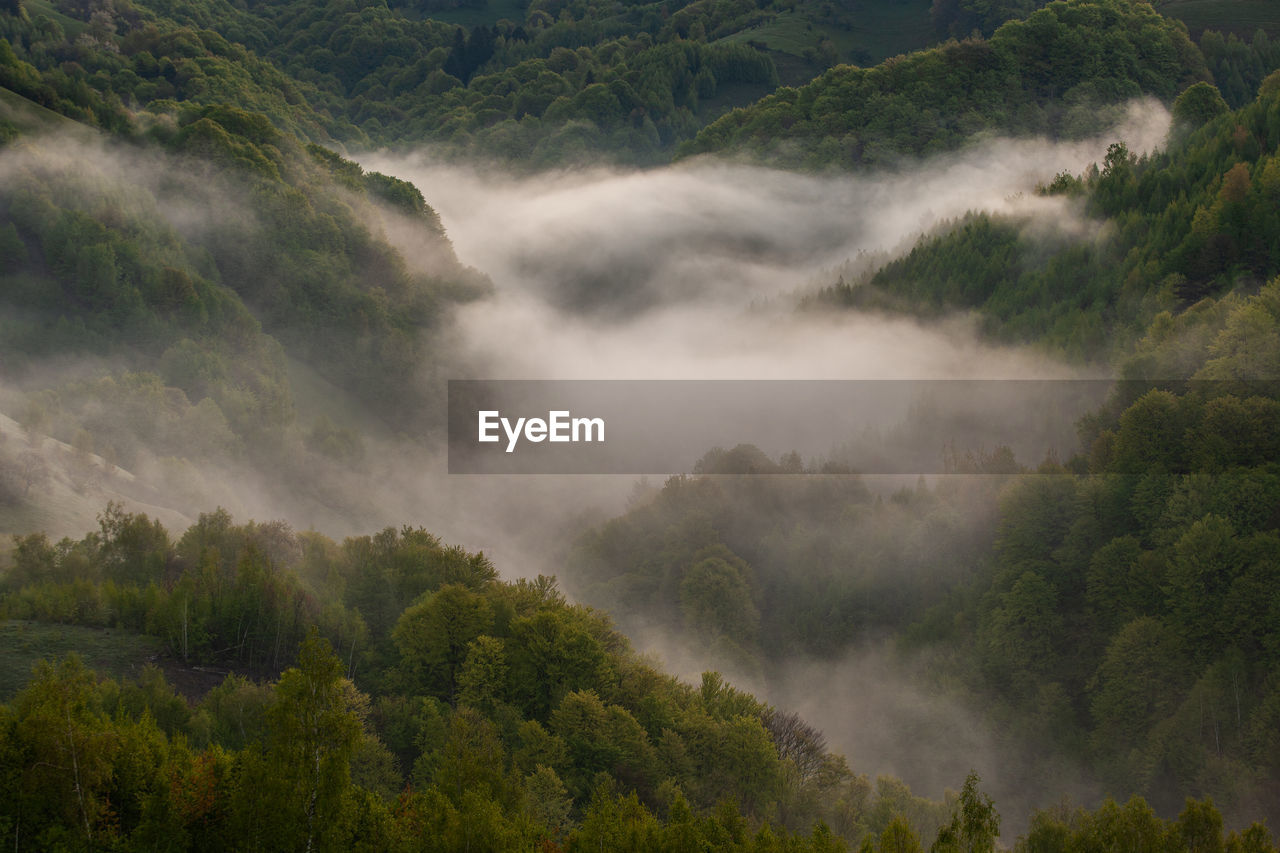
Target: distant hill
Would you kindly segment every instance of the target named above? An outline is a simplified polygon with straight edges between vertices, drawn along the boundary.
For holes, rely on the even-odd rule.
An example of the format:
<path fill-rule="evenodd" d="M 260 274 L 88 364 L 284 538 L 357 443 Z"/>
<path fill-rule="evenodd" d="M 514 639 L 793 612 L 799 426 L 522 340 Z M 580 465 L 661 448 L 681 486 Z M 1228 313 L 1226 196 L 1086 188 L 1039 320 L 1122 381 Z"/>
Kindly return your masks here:
<path fill-rule="evenodd" d="M 1210 76 L 1201 56 L 1180 25 L 1155 13 L 1150 6 L 1122 0 L 1058 0 L 1022 21 L 1008 21 L 989 39 L 966 39 L 894 59 L 869 69 L 840 65 L 799 89 L 785 88 L 749 107 L 722 117 L 681 148 L 681 154 L 719 153 L 808 168 L 891 165 L 905 156 L 918 156 L 951 149 L 983 130 L 1070 138 L 1099 131 L 1107 106 L 1146 94 L 1170 101 L 1182 88 Z"/>

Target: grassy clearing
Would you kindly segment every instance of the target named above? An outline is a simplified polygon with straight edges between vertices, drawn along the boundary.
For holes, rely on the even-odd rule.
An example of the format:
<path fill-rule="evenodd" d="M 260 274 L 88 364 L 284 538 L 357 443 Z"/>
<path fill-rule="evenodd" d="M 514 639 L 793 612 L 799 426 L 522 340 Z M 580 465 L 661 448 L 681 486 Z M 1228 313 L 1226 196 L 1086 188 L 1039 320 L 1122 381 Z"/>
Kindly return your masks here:
<path fill-rule="evenodd" d="M 824 37 L 834 44 L 840 61 L 871 65 L 890 57 L 928 46 L 936 41 L 930 15 L 931 0 L 864 0 L 851 9 L 845 4 L 821 0 L 802 0 L 794 10 L 782 13 L 766 24 L 727 36 L 719 41 L 728 43 L 753 41 L 765 44 L 770 50 L 802 58 L 807 51 L 816 51 Z M 429 13 L 428 17 L 470 28 L 480 24 L 492 25 L 502 19 L 524 22 L 529 0 L 490 0 L 484 8 L 463 8 Z"/>
<path fill-rule="evenodd" d="M 68 16 L 57 10 L 49 0 L 23 0 L 23 4 L 29 16 L 34 20 L 42 16 L 46 17 L 58 24 L 68 36 L 73 38 L 79 35 L 88 27 L 87 23 Z"/>
<path fill-rule="evenodd" d="M 94 130 L 52 111 L 6 88 L 0 87 L 0 118 L 10 121 L 25 134 L 31 134 L 61 132 L 71 132 L 86 140 L 93 137 Z"/>
<path fill-rule="evenodd" d="M 149 660 L 161 652 L 160 643 L 154 638 L 112 629 L 100 629 L 17 620 L 2 620 L 0 624 L 0 702 L 10 700 L 30 679 L 33 666 L 42 659 L 53 661 L 72 652 L 80 654 L 87 666 L 100 674 L 122 679 L 136 678 Z"/>
<path fill-rule="evenodd" d="M 1161 14 L 1182 20 L 1193 34 L 1209 29 L 1233 33 L 1243 37 L 1251 37 L 1256 30 L 1262 29 L 1271 37 L 1280 37 L 1280 3 L 1275 0 L 1169 0 L 1156 5 Z"/>
<path fill-rule="evenodd" d="M 470 28 L 483 24 L 490 26 L 503 19 L 521 23 L 525 20 L 528 0 L 491 0 L 482 8 L 462 8 L 444 11 L 433 11 L 426 17 Z"/>
<path fill-rule="evenodd" d="M 794 11 L 782 13 L 766 24 L 725 37 L 722 42 L 758 42 L 775 51 L 797 57 L 804 57 L 807 51 L 817 51 L 821 40 L 829 39 L 835 47 L 839 61 L 867 65 L 875 64 L 886 58 L 926 47 L 936 41 L 930 15 L 930 0 L 882 0 L 878 2 L 859 3 L 852 11 L 840 11 L 833 15 L 822 13 L 833 4 L 816 2 L 801 3 Z"/>

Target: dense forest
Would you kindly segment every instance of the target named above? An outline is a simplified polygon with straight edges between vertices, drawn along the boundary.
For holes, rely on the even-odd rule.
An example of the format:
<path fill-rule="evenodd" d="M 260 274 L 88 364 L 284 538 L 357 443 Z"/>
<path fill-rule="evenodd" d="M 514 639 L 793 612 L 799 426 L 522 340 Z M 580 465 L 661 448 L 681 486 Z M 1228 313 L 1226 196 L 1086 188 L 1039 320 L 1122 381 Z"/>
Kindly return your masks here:
<path fill-rule="evenodd" d="M 995 712 L 1094 765 L 1115 789 L 1143 792 L 1166 811 L 1188 790 L 1214 791 L 1219 803 L 1246 813 L 1262 807 L 1277 782 L 1274 745 L 1276 589 L 1280 564 L 1277 393 L 1280 341 L 1269 189 L 1280 81 L 1274 75 L 1261 82 L 1256 100 L 1233 111 L 1215 88 L 1199 82 L 1176 99 L 1170 145 L 1157 155 L 1137 157 L 1117 142 L 1097 169 L 1080 176 L 1062 174 L 1040 191 L 1112 226 L 1089 241 L 1045 239 L 1032 222 L 980 213 L 944 226 L 898 260 L 804 298 L 805 311 L 837 306 L 917 311 L 979 310 L 989 335 L 1036 343 L 1077 359 L 1105 353 L 1127 380 L 1109 405 L 1079 424 L 1083 452 L 1069 459 L 1019 462 L 1005 451 L 960 457 L 950 470 L 961 476 L 880 497 L 856 480 L 765 483 L 705 477 L 670 481 L 646 503 L 580 540 L 576 559 L 590 595 L 615 607 L 640 601 L 739 671 L 783 666 L 796 651 L 830 655 L 888 628 L 907 650 L 944 654 L 948 678 L 965 673 L 960 691 L 1002 709 Z M 789 469 L 744 446 L 703 459 L 703 475 Z M 707 611 L 698 590 L 718 589 L 715 607 Z"/>
<path fill-rule="evenodd" d="M 188 849 L 949 851 L 1105 849 L 1271 851 L 1280 776 L 1280 169 L 1280 18 L 1249 3 L 1111 0 L 878 0 L 855 5 L 807 0 L 271 0 L 10 0 L 0 6 L 0 531 L 0 839 L 18 850 Z M 1126 381 L 1075 426 L 1075 448 L 1027 460 L 1003 445 L 942 447 L 944 474 L 905 484 L 859 475 L 867 447 L 840 435 L 821 459 L 727 443 L 661 484 L 636 483 L 629 500 L 556 516 L 539 552 L 502 566 L 431 528 L 458 493 L 432 479 L 401 496 L 406 470 L 429 466 L 444 418 L 443 379 L 481 370 L 466 319 L 498 310 L 511 284 L 456 248 L 441 213 L 458 191 L 361 166 L 382 145 L 477 170 L 515 193 L 537 174 L 668 174 L 730 161 L 774 181 L 788 169 L 829 178 L 907 174 L 1007 138 L 1102 145 L 1093 166 L 1045 175 L 1025 204 L 925 223 L 799 289 L 698 322 L 772 310 L 787 323 L 838 323 L 849 317 L 968 323 L 975 341 Z M 799 664 L 829 666 L 873 653 L 938 702 L 980 709 L 1012 769 L 999 781 L 964 772 L 926 792 L 865 765 L 777 695 Z M 580 261 L 586 296 L 553 317 L 570 330 L 599 301 L 624 300 L 630 272 L 604 250 Z M 1171 122 L 1161 146 L 1139 151 L 1111 131 L 1134 100 Z M 457 510 L 498 531 L 519 521 L 494 498 L 501 484 Z M 704 673 L 679 679 L 650 651 L 655 633 Z M 746 226 L 725 244 L 747 257 L 771 252 Z M 1053 774 L 1068 764 L 1091 782 L 1074 801 Z M 904 442 L 923 427 L 919 409 L 890 436 Z M 240 524 L 219 503 L 262 508 Z M 1013 814 L 1001 797 L 1026 788 Z"/>
<path fill-rule="evenodd" d="M 799 89 L 786 88 L 705 128 L 683 151 L 693 153 L 724 150 L 756 154 L 769 162 L 812 167 L 891 164 L 904 157 L 950 150 L 983 130 L 1071 137 L 1097 131 L 1109 106 L 1148 94 L 1168 100 L 1192 82 L 1207 76 L 1203 59 L 1179 24 L 1156 14 L 1148 5 L 1100 2 L 1085 4 L 1051 4 L 1025 19 L 1006 22 L 988 39 L 965 39 L 888 61 L 873 68 L 836 67 Z"/>
<path fill-rule="evenodd" d="M 586 849 L 627 839 L 633 850 L 712 838 L 754 849 L 832 850 L 831 830 L 812 828 L 820 819 L 847 829 L 866 819 L 869 831 L 915 801 L 899 788 L 886 788 L 877 811 L 867 779 L 855 776 L 802 721 L 765 706 L 710 674 L 695 688 L 656 672 L 598 612 L 567 603 L 550 578 L 502 583 L 486 557 L 444 545 L 422 529 L 389 530 L 336 543 L 316 533 L 296 534 L 284 523 L 236 525 L 224 511 L 204 515 L 175 542 L 158 523 L 110 505 L 97 532 L 53 544 L 40 533 L 20 538 L 7 582 L 6 617 L 138 632 L 156 637 L 174 659 L 236 670 L 190 707 L 151 664 L 127 684 L 97 680 L 76 657 L 43 667 L 3 711 L 5 837 L 22 846 L 203 849 L 340 849 L 520 849 L 536 842 Z M 945 823 L 946 808 L 935 807 L 929 816 Z"/>
<path fill-rule="evenodd" d="M 0 752 L 5 758 L 0 826 L 19 849 L 252 849 L 487 850 L 538 849 L 835 851 L 851 840 L 866 850 L 921 851 L 920 835 L 935 836 L 933 850 L 992 849 L 1002 820 L 975 775 L 941 804 L 914 797 L 899 781 L 856 776 L 803 719 L 760 703 L 709 671 L 695 687 L 653 670 L 597 610 L 567 603 L 551 577 L 503 583 L 490 562 L 411 527 L 336 542 L 316 533 L 297 534 L 282 522 L 236 525 L 224 510 L 204 515 L 175 542 L 161 524 L 110 505 L 93 534 L 52 544 L 42 533 L 17 538 L 2 614 L 32 632 L 41 621 L 152 635 L 175 661 L 236 668 L 192 705 L 149 663 L 125 682 L 95 677 L 77 655 L 37 666 L 29 683 L 0 710 Z M 1027 845 L 1120 833 L 1165 849 L 1275 850 L 1262 825 L 1224 837 L 1221 816 L 1210 802 L 1189 801 L 1176 821 L 1164 822 L 1137 798 L 1122 808 L 1110 801 L 1095 812 L 1038 814 Z M 712 610 L 720 600 L 713 584 L 685 593 L 691 607 Z"/>

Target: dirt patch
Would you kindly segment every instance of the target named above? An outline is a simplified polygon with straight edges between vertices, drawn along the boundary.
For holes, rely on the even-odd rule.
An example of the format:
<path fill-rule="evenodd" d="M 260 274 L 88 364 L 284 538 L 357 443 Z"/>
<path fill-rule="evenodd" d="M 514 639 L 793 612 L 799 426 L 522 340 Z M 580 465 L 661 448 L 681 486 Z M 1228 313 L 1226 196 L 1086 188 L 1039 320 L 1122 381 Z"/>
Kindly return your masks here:
<path fill-rule="evenodd" d="M 153 661 L 162 671 L 167 682 L 191 705 L 197 704 L 214 688 L 221 684 L 228 675 L 233 674 L 234 670 L 205 666 L 192 666 L 172 658 L 164 657 Z"/>

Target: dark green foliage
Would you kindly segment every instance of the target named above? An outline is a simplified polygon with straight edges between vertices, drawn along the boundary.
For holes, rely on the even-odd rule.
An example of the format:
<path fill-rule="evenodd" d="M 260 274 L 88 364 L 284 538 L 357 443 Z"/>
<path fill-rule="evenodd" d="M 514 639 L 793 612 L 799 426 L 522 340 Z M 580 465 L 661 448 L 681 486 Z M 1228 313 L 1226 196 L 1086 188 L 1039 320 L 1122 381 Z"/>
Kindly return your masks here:
<path fill-rule="evenodd" d="M 1189 83 L 1208 76 L 1198 52 L 1179 26 L 1160 17 L 1149 6 L 1118 0 L 1058 0 L 1021 21 L 1006 22 L 990 39 L 952 42 L 867 69 L 838 66 L 800 89 L 784 88 L 748 108 L 728 114 L 703 130 L 682 153 L 742 152 L 783 164 L 812 168 L 890 165 L 908 155 L 925 155 L 955 148 L 980 129 L 997 128 L 1007 132 L 1072 137 L 1097 131 L 1102 107 L 1146 94 L 1169 100 Z"/>
<path fill-rule="evenodd" d="M 1280 67 L 1280 44 L 1259 29 L 1244 39 L 1235 33 L 1223 34 L 1210 29 L 1200 34 L 1198 43 L 1218 89 L 1229 106 L 1233 109 L 1243 107 L 1253 100 L 1262 81 L 1273 71 Z"/>
<path fill-rule="evenodd" d="M 245 8 L 222 2 L 153 0 L 99 13 L 86 4 L 67 4 L 69 30 L 15 17 L 0 30 L 0 83 L 73 118 L 126 134 L 160 133 L 175 104 L 230 104 L 266 116 L 277 126 L 310 141 L 431 141 L 450 152 L 480 152 L 520 167 L 605 159 L 657 164 L 726 111 L 772 92 L 780 81 L 773 55 L 749 34 L 800 16 L 838 35 L 858 27 L 859 9 L 779 0 L 611 4 L 592 2 L 527 6 L 516 19 L 496 18 L 462 27 L 396 6 L 280 3 Z M 1074 136 L 1096 130 L 1109 114 L 1097 109 L 1146 92 L 1170 102 L 1177 91 L 1211 74 L 1231 106 L 1243 105 L 1279 58 L 1264 35 L 1247 43 L 1205 32 L 1201 40 L 1205 60 L 1177 27 L 1127 0 L 1076 0 L 1036 11 L 1040 0 L 992 3 L 960 0 L 933 4 L 938 31 L 964 38 L 977 28 L 991 41 L 965 41 L 888 61 L 872 70 L 838 67 L 800 91 L 785 89 L 707 129 L 688 151 L 735 150 L 781 154 L 807 166 L 875 164 L 954 147 L 980 128 Z M 798 58 L 813 74 L 840 59 L 831 38 L 821 38 Z M 187 131 L 215 150 L 222 147 L 214 129 L 201 125 Z M 149 112 L 131 116 L 134 103 Z"/>
<path fill-rule="evenodd" d="M 1144 792 L 1166 810 L 1186 791 L 1215 789 L 1234 808 L 1251 794 L 1249 785 L 1221 786 L 1213 774 L 1266 772 L 1248 745 L 1248 733 L 1267 719 L 1268 675 L 1277 664 L 1277 612 L 1272 595 L 1249 602 L 1275 574 L 1279 545 L 1280 458 L 1268 425 L 1280 412 L 1273 396 L 1234 396 L 1249 386 L 1195 382 L 1180 394 L 1157 389 L 1118 403 L 1085 433 L 1094 435 L 1091 476 L 1058 475 L 1021 482 L 1005 496 L 992 571 L 974 588 L 972 655 L 984 681 L 1010 704 L 1030 710 L 1049 681 L 1062 685 L 1067 695 L 1080 697 L 1070 724 L 1089 737 L 1088 753 L 1115 785 Z M 1270 288 L 1257 298 L 1233 301 L 1228 317 L 1235 317 L 1270 299 Z M 1070 744 L 1072 732 L 1060 729 L 1055 734 Z M 1220 826 L 1205 831 L 1220 839 Z"/>
<path fill-rule="evenodd" d="M 1009 19 L 1023 18 L 1047 4 L 1050 0 L 934 0 L 931 9 L 932 21 L 939 35 L 963 38 L 975 32 L 989 35 Z"/>
<path fill-rule="evenodd" d="M 1107 846 L 1114 846 L 1128 850 L 1231 851 L 1235 853 L 1270 853 L 1275 850 L 1270 834 L 1262 824 L 1254 823 L 1242 833 L 1232 831 L 1224 838 L 1222 817 L 1210 798 L 1200 801 L 1188 799 L 1176 820 L 1165 821 L 1159 818 L 1141 797 L 1133 797 L 1122 807 L 1109 797 L 1096 811 L 1062 808 L 1037 812 L 1032 818 L 1030 830 L 1014 849 L 1022 853 L 1042 853 L 1096 849 Z"/>
<path fill-rule="evenodd" d="M 945 643 L 954 678 L 1018 728 L 1092 765 L 1117 789 L 1145 792 L 1166 814 L 1209 789 L 1235 810 L 1277 781 L 1280 544 L 1280 403 L 1246 381 L 1276 375 L 1280 344 L 1280 273 L 1278 56 L 1267 36 L 1189 39 L 1147 6 L 1115 0 L 985 3 L 937 3 L 936 22 L 952 35 L 995 32 L 863 69 L 841 67 L 710 125 L 687 150 L 760 153 L 808 167 L 880 165 L 953 148 L 983 129 L 1071 138 L 1097 130 L 1119 102 L 1146 93 L 1173 104 L 1178 129 L 1167 152 L 1140 160 L 1118 142 L 1095 171 L 1056 179 L 1045 191 L 1108 225 L 1095 239 L 1038 240 L 1012 220 L 974 214 L 943 229 L 869 279 L 828 293 L 835 302 L 913 310 L 980 309 L 988 332 L 1086 357 L 1122 353 L 1125 376 L 1222 382 L 1124 393 L 1082 425 L 1086 453 L 994 492 L 1020 468 L 1008 453 L 952 455 L 953 470 L 994 475 L 983 487 L 924 486 L 877 498 L 838 464 L 816 470 L 745 447 L 718 451 L 576 545 L 570 559 L 586 595 L 646 622 L 656 613 L 727 665 L 749 672 L 798 651 L 831 655 L 873 633 L 894 632 L 915 647 Z M 361 436 L 322 418 L 298 432 L 284 360 L 293 355 L 398 427 L 418 427 L 425 412 L 407 397 L 450 301 L 484 287 L 453 261 L 438 218 L 418 189 L 318 146 L 411 140 L 532 166 L 600 157 L 657 164 L 728 107 L 773 90 L 780 78 L 772 55 L 729 37 L 793 11 L 782 2 L 533 2 L 518 21 L 476 16 L 464 28 L 418 16 L 443 4 L 245 4 L 151 0 L 143 4 L 56 3 L 56 20 L 15 5 L 0 17 L 0 86 L 131 143 L 83 151 L 123 164 L 125 178 L 79 180 L 25 153 L 0 199 L 3 358 L 19 367 L 53 353 L 122 358 L 125 368 L 30 395 L 30 420 L 89 452 L 131 462 L 145 450 L 210 458 L 304 448 L 346 467 L 362 463 Z M 178 660 L 280 679 L 272 689 L 232 677 L 192 711 L 151 671 L 140 685 L 101 684 L 74 662 L 46 669 L 0 717 L 0 836 L 23 848 L 522 849 L 543 842 L 572 849 L 839 849 L 833 832 L 886 849 L 916 849 L 921 826 L 897 818 L 913 800 L 855 778 L 814 731 L 708 675 L 697 689 L 657 674 L 596 611 L 567 604 L 548 580 L 503 584 L 488 561 L 411 527 L 343 541 L 206 514 L 175 544 L 157 522 L 109 506 L 98 531 L 78 541 L 19 538 L 0 607 L 9 616 L 148 634 Z M 1139 802 L 1037 819 L 1025 844 L 1034 849 L 1270 849 L 1263 829 L 1225 840 L 1213 805 L 1192 802 L 1171 826 Z M 970 778 L 934 849 L 992 849 L 1000 818 Z M 447 273 L 418 275 L 377 233 L 384 215 L 415 221 Z M 232 205 L 232 214 L 192 227 L 171 211 Z M 39 478 L 16 479 L 5 459 L 3 501 L 17 502 Z M 169 187 L 134 157 L 191 177 Z"/>
<path fill-rule="evenodd" d="M 420 191 L 409 182 L 375 172 L 364 174 L 364 185 L 373 196 L 385 202 L 405 214 L 425 220 L 434 232 L 443 237 L 443 230 L 437 214 L 425 201 Z"/>
<path fill-rule="evenodd" d="M 1089 763 L 1114 789 L 1141 792 L 1163 813 L 1172 813 L 1189 793 L 1212 791 L 1234 820 L 1260 813 L 1254 803 L 1277 779 L 1269 728 L 1277 718 L 1273 672 L 1280 662 L 1280 609 L 1272 592 L 1280 578 L 1280 407 L 1275 380 L 1280 364 L 1280 279 L 1251 294 L 1236 292 L 1178 313 L 1161 312 L 1121 364 L 1120 373 L 1146 380 L 1118 386 L 1111 401 L 1079 424 L 1084 453 L 1063 465 L 1049 460 L 1034 474 L 1011 478 L 967 562 L 962 538 L 928 561 L 928 583 L 918 588 L 891 544 L 910 538 L 915 526 L 963 505 L 994 507 L 994 492 L 918 488 L 872 506 L 867 497 L 835 492 L 813 505 L 804 498 L 823 481 L 776 473 L 801 470 L 744 447 L 706 454 L 698 469 L 714 476 L 677 479 L 578 542 L 573 563 L 593 600 L 642 609 L 641 620 L 679 612 L 697 617 L 669 624 L 737 666 L 784 661 L 795 647 L 816 651 L 859 643 L 864 625 L 890 630 L 915 649 L 933 647 L 1000 717 L 1032 737 Z M 1147 167 L 1116 145 L 1105 169 L 1129 186 L 1144 181 Z M 1132 809 L 1116 819 L 1138 821 L 1133 831 L 1163 838 L 1167 830 Z M 994 220 L 968 222 L 958 228 L 996 243 L 1002 233 Z M 870 551 L 878 566 L 899 566 L 891 582 L 881 587 L 859 555 Z M 744 657 L 740 645 L 750 634 L 752 606 L 761 614 L 758 646 Z M 922 250 L 903 263 L 941 261 L 945 254 Z M 947 541 L 945 532 L 929 525 L 932 544 Z M 1080 191 L 1094 198 L 1100 179 L 1091 179 Z M 1221 827 L 1194 830 L 1221 841 Z M 1008 230 L 1008 245 L 1020 246 L 1018 232 Z"/>
<path fill-rule="evenodd" d="M 1175 101 L 1173 107 L 1173 121 L 1188 129 L 1196 129 L 1229 110 L 1228 106 L 1216 87 L 1208 83 L 1200 82 L 1187 88 Z"/>
<path fill-rule="evenodd" d="M 421 10 L 337 2 L 319 6 L 281 3 L 244 9 L 229 4 L 157 1 L 146 6 L 160 17 L 124 38 L 125 53 L 138 56 L 129 81 L 140 102 L 169 98 L 207 103 L 210 95 L 267 113 L 276 122 L 312 139 L 411 141 L 432 141 L 452 151 L 481 151 L 522 167 L 594 157 L 656 163 L 730 103 L 742 103 L 775 87 L 779 79 L 771 57 L 744 44 L 708 44 L 707 33 L 725 35 L 777 14 L 776 3 L 725 2 L 704 7 L 696 3 L 662 23 L 672 9 L 655 3 L 614 6 L 583 2 L 555 22 L 558 11 L 530 5 L 523 21 L 497 20 L 465 28 L 418 15 Z M 278 79 L 284 103 L 220 65 L 223 57 L 260 64 L 259 78 Z M 182 86 L 195 64 L 200 70 L 193 85 Z M 201 45 L 216 58 L 200 62 Z"/>
<path fill-rule="evenodd" d="M 1094 237 L 1046 237 L 1016 218 L 974 213 L 919 242 L 911 251 L 857 283 L 834 287 L 820 294 L 818 301 L 862 307 L 917 310 L 980 309 L 986 333 L 1009 340 L 1032 341 L 1078 360 L 1125 358 L 1127 378 L 1188 378 L 1203 364 L 1209 325 L 1198 331 L 1199 341 L 1173 336 L 1158 358 L 1153 344 L 1132 346 L 1153 321 L 1148 335 L 1171 335 L 1161 309 L 1182 309 L 1237 286 L 1250 289 L 1280 273 L 1280 219 L 1271 200 L 1280 190 L 1280 163 L 1270 154 L 1280 142 L 1280 86 L 1274 78 L 1248 107 L 1228 114 L 1210 102 L 1207 114 L 1217 114 L 1197 129 L 1189 118 L 1177 126 L 1169 150 L 1139 160 L 1121 143 L 1113 144 L 1102 164 L 1078 179 L 1060 175 L 1044 192 L 1082 202 L 1087 213 L 1109 223 Z M 1270 297 L 1233 316 L 1234 330 L 1217 345 L 1232 357 L 1204 366 L 1200 379 L 1274 377 Z M 1168 362 L 1176 338 L 1187 357 L 1200 359 L 1195 368 Z M 1183 100 L 1183 113 L 1201 110 Z M 1211 89 L 1198 90 L 1213 103 Z M 1196 311 L 1213 311 L 1207 302 Z"/>

